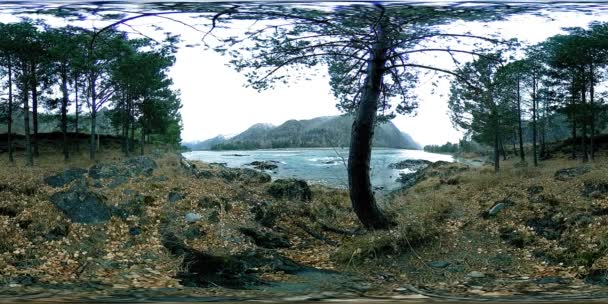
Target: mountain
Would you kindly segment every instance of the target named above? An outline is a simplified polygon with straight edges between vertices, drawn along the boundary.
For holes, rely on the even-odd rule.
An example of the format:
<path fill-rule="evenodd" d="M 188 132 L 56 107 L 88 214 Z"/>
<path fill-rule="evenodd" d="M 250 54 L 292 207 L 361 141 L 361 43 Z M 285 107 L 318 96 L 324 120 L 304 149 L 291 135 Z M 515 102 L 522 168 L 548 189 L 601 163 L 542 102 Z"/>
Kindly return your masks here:
<path fill-rule="evenodd" d="M 209 150 L 214 146 L 222 143 L 228 139 L 226 137 L 222 135 L 218 135 L 218 136 L 205 140 L 201 141 L 191 142 L 186 142 L 182 144 L 192 150 Z"/>
<path fill-rule="evenodd" d="M 318 147 L 345 147 L 349 145 L 351 128 L 353 120 L 352 116 L 327 116 L 304 120 L 289 120 L 278 126 L 274 126 L 267 124 L 255 124 L 243 132 L 229 139 L 217 137 L 189 146 L 193 150 L 211 149 L 216 150 L 227 150 L 275 148 Z M 377 147 L 420 149 L 419 145 L 408 135 L 402 132 L 392 123 L 388 122 L 378 125 L 375 131 L 373 145 Z"/>

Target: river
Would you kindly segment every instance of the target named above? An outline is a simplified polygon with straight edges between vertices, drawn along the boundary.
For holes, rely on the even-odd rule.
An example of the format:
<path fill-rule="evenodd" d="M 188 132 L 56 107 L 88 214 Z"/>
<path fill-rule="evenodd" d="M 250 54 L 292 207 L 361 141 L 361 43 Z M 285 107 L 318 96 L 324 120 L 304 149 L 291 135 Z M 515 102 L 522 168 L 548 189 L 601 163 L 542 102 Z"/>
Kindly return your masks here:
<path fill-rule="evenodd" d="M 310 182 L 336 187 L 347 187 L 348 180 L 346 170 L 346 163 L 348 159 L 348 148 L 298 148 L 296 149 L 279 149 L 236 151 L 195 151 L 183 153 L 184 157 L 190 160 L 198 160 L 209 163 L 215 162 L 224 163 L 229 167 L 245 167 L 253 161 L 276 161 L 279 169 L 269 172 L 273 178 L 284 178 L 291 177 L 304 179 Z M 409 159 L 422 159 L 432 161 L 454 161 L 453 157 L 449 155 L 430 153 L 419 150 L 396 149 L 386 148 L 375 148 L 372 153 L 371 168 L 372 185 L 377 189 L 388 191 L 396 189 L 400 186 L 396 180 L 400 173 L 409 173 L 407 169 L 400 170 L 388 168 L 390 164 Z"/>

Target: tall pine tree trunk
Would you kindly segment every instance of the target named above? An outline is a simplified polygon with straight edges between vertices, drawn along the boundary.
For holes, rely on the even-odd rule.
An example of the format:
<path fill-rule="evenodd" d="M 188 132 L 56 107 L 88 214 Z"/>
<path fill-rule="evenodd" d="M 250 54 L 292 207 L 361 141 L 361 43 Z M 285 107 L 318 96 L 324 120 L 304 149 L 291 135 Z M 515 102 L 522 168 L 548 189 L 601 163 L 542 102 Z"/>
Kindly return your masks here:
<path fill-rule="evenodd" d="M 532 122 L 533 132 L 532 136 L 533 146 L 533 162 L 534 166 L 538 166 L 537 142 L 537 133 L 538 135 L 537 126 L 537 90 L 537 76 L 535 73 L 533 77 L 533 81 L 532 90 L 533 88 L 532 97 L 532 105 L 533 103 L 532 112 Z"/>
<path fill-rule="evenodd" d="M 64 159 L 66 162 L 69 158 L 68 140 L 67 129 L 67 117 L 68 95 L 68 84 L 67 73 L 64 66 L 61 75 L 61 90 L 63 95 L 61 105 L 61 127 L 63 138 L 63 151 Z"/>
<path fill-rule="evenodd" d="M 595 123 L 595 116 L 594 89 L 595 83 L 594 70 L 593 63 L 591 63 L 589 68 L 590 88 L 589 87 L 590 93 L 590 125 L 591 129 L 590 142 L 590 157 L 593 162 L 595 155 L 595 135 L 596 130 Z"/>
<path fill-rule="evenodd" d="M 27 163 L 29 166 L 33 166 L 32 139 L 31 137 L 30 130 L 29 99 L 29 91 L 28 80 L 26 79 L 23 84 L 22 96 L 23 102 L 24 127 L 26 142 Z"/>
<path fill-rule="evenodd" d="M 9 89 L 8 96 L 8 110 L 7 114 L 8 118 L 7 135 L 9 160 L 12 164 L 14 161 L 13 149 L 12 140 L 12 135 L 13 113 L 13 94 L 12 87 L 13 89 L 12 64 L 12 60 L 10 56 L 8 58 L 7 70 L 8 74 L 8 91 Z"/>
<path fill-rule="evenodd" d="M 39 157 L 38 132 L 38 97 L 37 84 L 36 65 L 32 63 L 31 68 L 31 76 L 32 84 L 31 82 L 32 100 L 32 108 L 33 130 L 32 142 L 33 144 L 33 152 L 34 156 Z"/>
<path fill-rule="evenodd" d="M 360 101 L 351 130 L 351 138 L 348 163 L 348 170 L 349 192 L 352 206 L 358 218 L 367 229 L 385 229 L 390 226 L 390 222 L 377 206 L 370 180 L 370 163 L 372 148 L 372 142 L 379 100 L 383 83 L 384 68 L 387 61 L 387 46 L 383 23 L 386 22 L 384 18 L 377 23 L 374 29 L 377 35 L 377 39 L 373 47 L 367 63 L 367 73 Z"/>
<path fill-rule="evenodd" d="M 589 157 L 588 153 L 587 138 L 587 124 L 588 110 L 586 102 L 586 85 L 584 82 L 581 88 L 581 94 L 582 116 L 582 131 L 581 146 L 583 154 L 582 162 L 588 162 Z"/>
<path fill-rule="evenodd" d="M 571 110 L 571 115 L 572 127 L 571 131 L 572 135 L 571 134 L 572 140 L 572 152 L 571 157 L 572 159 L 576 159 L 576 151 L 577 129 L 577 125 L 576 120 L 577 122 L 576 111 L 576 99 L 575 95 L 576 91 L 574 89 L 574 81 L 573 79 L 571 91 L 572 89 Z"/>
<path fill-rule="evenodd" d="M 517 101 L 518 123 L 518 130 L 519 144 L 519 148 L 520 158 L 521 162 L 525 162 L 525 157 L 523 145 L 523 134 L 521 109 L 521 105 L 520 84 L 520 77 L 518 74 L 517 85 Z"/>
<path fill-rule="evenodd" d="M 96 121 L 97 111 L 96 96 L 95 79 L 94 77 L 90 79 L 90 84 L 91 106 L 91 114 L 90 137 L 90 150 L 89 152 L 91 160 L 96 160 L 96 153 L 97 149 L 96 144 Z"/>
<path fill-rule="evenodd" d="M 140 138 L 140 144 L 141 142 L 140 151 L 140 155 L 144 156 L 145 139 L 145 127 L 142 122 L 142 124 Z"/>
<path fill-rule="evenodd" d="M 74 83 L 75 97 L 75 126 L 76 146 L 76 151 L 80 153 L 80 142 L 79 123 L 79 114 L 80 110 L 79 99 L 78 93 L 79 95 L 78 86 L 78 77 L 76 77 L 76 79 Z"/>

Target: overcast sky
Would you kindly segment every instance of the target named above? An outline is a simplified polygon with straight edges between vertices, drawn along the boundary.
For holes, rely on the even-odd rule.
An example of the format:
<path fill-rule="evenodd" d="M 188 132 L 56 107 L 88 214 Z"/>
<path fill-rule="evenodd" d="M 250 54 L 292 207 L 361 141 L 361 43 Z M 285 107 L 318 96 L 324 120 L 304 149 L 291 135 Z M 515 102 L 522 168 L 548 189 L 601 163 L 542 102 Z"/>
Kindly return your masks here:
<path fill-rule="evenodd" d="M 244 87 L 245 78 L 226 65 L 229 59 L 211 50 L 205 50 L 201 47 L 179 49 L 177 56 L 177 61 L 171 72 L 176 88 L 181 90 L 183 127 L 182 137 L 184 141 L 194 141 L 207 139 L 219 134 L 232 135 L 239 133 L 255 123 L 267 123 L 278 125 L 290 119 L 306 119 L 322 116 L 341 114 L 335 107 L 336 101 L 330 91 L 327 76 L 323 74 L 306 81 L 281 85 L 272 90 L 260 92 Z M 453 128 L 447 113 L 448 82 L 443 80 L 435 94 L 431 94 L 431 84 L 430 77 L 422 77 L 417 91 L 419 98 L 419 106 L 416 116 L 400 116 L 393 120 L 397 127 L 412 136 L 414 140 L 423 145 L 444 143 L 448 141 L 456 142 L 462 136 L 461 132 Z M 585 26 L 592 20 L 608 21 L 608 14 L 594 16 L 571 12 L 553 13 L 550 18 L 534 16 L 514 16 L 507 21 L 495 22 L 487 24 L 475 23 L 454 23 L 453 28 L 462 32 L 470 30 L 476 33 L 500 32 L 503 37 L 508 38 L 516 37 L 522 41 L 529 43 L 537 43 L 552 35 L 560 33 L 562 27 L 575 26 Z M 156 18 L 142 18 L 129 24 L 143 28 L 150 24 L 162 25 L 166 29 L 181 34 L 185 45 L 201 41 L 202 33 L 176 23 Z M 105 23 L 87 21 L 78 25 L 101 27 Z M 4 16 L 0 20 L 5 21 L 13 21 L 10 17 Z M 131 30 L 123 25 L 122 30 Z M 436 60 L 430 56 L 427 60 Z"/>
<path fill-rule="evenodd" d="M 191 141 L 209 138 L 220 134 L 229 135 L 238 133 L 255 123 L 269 123 L 278 125 L 289 119 L 306 119 L 320 116 L 341 114 L 335 107 L 336 101 L 330 91 L 326 76 L 315 77 L 310 81 L 303 81 L 260 93 L 252 89 L 244 87 L 245 78 L 226 65 L 227 59 L 212 51 L 204 51 L 198 48 L 185 48 L 179 51 L 176 65 L 171 71 L 176 84 L 182 90 L 184 131 L 182 136 L 185 141 Z M 447 100 L 448 82 L 443 80 L 435 94 L 431 94 L 432 85 L 429 77 L 422 77 L 418 88 L 419 106 L 416 116 L 399 116 L 392 121 L 400 129 L 409 134 L 422 145 L 433 144 L 441 144 L 449 141 L 456 142 L 463 134 L 453 127 L 448 116 Z M 544 17 L 532 16 L 515 16 L 506 21 L 483 24 L 479 23 L 455 24 L 455 28 L 464 28 L 471 29 L 475 32 L 492 32 L 499 31 L 504 38 L 516 37 L 521 40 L 530 43 L 537 43 L 550 36 L 560 33 L 562 27 L 577 26 L 586 26 L 591 20 L 601 20 L 608 21 L 608 16 L 592 16 L 574 13 L 557 13 L 552 15 L 553 20 Z M 182 28 L 184 34 L 190 31 Z"/>

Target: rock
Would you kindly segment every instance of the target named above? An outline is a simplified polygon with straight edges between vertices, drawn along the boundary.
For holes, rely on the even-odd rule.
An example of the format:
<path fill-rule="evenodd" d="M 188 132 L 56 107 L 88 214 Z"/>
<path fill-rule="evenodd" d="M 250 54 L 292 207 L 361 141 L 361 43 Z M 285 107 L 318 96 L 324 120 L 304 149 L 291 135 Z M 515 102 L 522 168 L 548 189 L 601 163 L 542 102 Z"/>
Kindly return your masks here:
<path fill-rule="evenodd" d="M 193 226 L 189 226 L 183 233 L 183 236 L 187 239 L 189 240 L 198 238 L 204 235 L 204 232 L 198 227 L 194 225 Z"/>
<path fill-rule="evenodd" d="M 198 201 L 198 205 L 200 208 L 207 209 L 217 209 L 221 208 L 221 203 L 219 200 L 205 196 L 205 197 L 200 198 Z"/>
<path fill-rule="evenodd" d="M 271 181 L 271 176 L 265 173 L 260 172 L 252 169 L 244 168 L 242 169 L 233 169 L 235 170 L 239 170 L 238 179 L 244 182 L 249 183 L 266 183 Z"/>
<path fill-rule="evenodd" d="M 115 176 L 110 183 L 107 184 L 108 188 L 113 189 L 127 182 L 128 180 L 126 177 L 122 176 Z"/>
<path fill-rule="evenodd" d="M 133 236 L 135 236 L 140 235 L 142 231 L 140 227 L 133 227 L 129 228 L 129 234 Z"/>
<path fill-rule="evenodd" d="M 248 164 L 248 165 L 260 170 L 264 171 L 265 170 L 274 170 L 278 168 L 278 166 L 271 161 L 254 161 Z"/>
<path fill-rule="evenodd" d="M 415 171 L 417 172 L 407 173 L 400 173 L 400 177 L 396 179 L 396 181 L 402 184 L 402 188 L 403 190 L 408 189 L 412 187 L 424 178 L 424 173 L 421 171 Z"/>
<path fill-rule="evenodd" d="M 151 176 L 154 170 L 158 167 L 156 163 L 153 159 L 148 156 L 136 156 L 138 157 L 133 157 L 123 161 L 123 165 L 125 165 L 127 171 L 132 175 L 140 175 Z"/>
<path fill-rule="evenodd" d="M 417 171 L 421 169 L 425 168 L 431 164 L 432 162 L 425 160 L 417 159 L 409 159 L 396 163 L 390 164 L 388 167 L 391 169 L 408 169 L 413 171 Z"/>
<path fill-rule="evenodd" d="M 539 284 L 558 284 L 567 283 L 567 280 L 564 279 L 559 277 L 544 277 L 537 280 L 538 285 Z"/>
<path fill-rule="evenodd" d="M 116 165 L 108 164 L 95 164 L 89 168 L 88 174 L 90 178 L 97 179 L 110 178 L 119 175 L 121 170 Z"/>
<path fill-rule="evenodd" d="M 204 179 L 211 178 L 215 176 L 212 170 L 204 169 L 199 169 L 201 170 L 196 169 L 194 172 L 194 175 L 198 178 Z"/>
<path fill-rule="evenodd" d="M 556 180 L 565 181 L 569 180 L 573 178 L 577 177 L 589 172 L 590 168 L 586 166 L 578 166 L 580 167 L 576 167 L 561 169 L 557 171 L 556 172 L 554 176 Z"/>
<path fill-rule="evenodd" d="M 257 229 L 251 228 L 247 228 L 243 227 L 238 230 L 245 235 L 251 237 L 256 245 L 262 247 L 271 249 L 280 248 L 288 248 L 292 246 L 288 239 L 284 235 L 269 231 L 264 231 Z"/>
<path fill-rule="evenodd" d="M 499 201 L 495 202 L 493 206 L 487 211 L 487 215 L 490 216 L 495 216 L 499 213 L 504 209 L 513 204 L 513 202 L 508 199 L 506 199 Z"/>
<path fill-rule="evenodd" d="M 90 178 L 97 179 L 117 178 L 115 183 L 119 183 L 122 181 L 126 181 L 125 178 L 142 175 L 147 176 L 151 176 L 153 172 L 158 166 L 154 160 L 147 156 L 138 156 L 124 160 L 121 166 L 113 164 L 97 164 L 90 167 L 88 173 Z"/>
<path fill-rule="evenodd" d="M 50 201 L 60 210 L 74 223 L 96 224 L 105 222 L 111 218 L 111 209 L 104 204 L 104 198 L 82 186 L 72 186 L 72 188 L 66 191 L 56 193 L 51 196 Z"/>
<path fill-rule="evenodd" d="M 526 222 L 526 225 L 533 228 L 536 234 L 541 236 L 549 240 L 556 240 L 560 238 L 562 234 L 566 227 L 563 224 L 561 220 L 554 217 L 552 213 L 548 213 L 541 217 L 531 219 Z"/>
<path fill-rule="evenodd" d="M 278 215 L 276 211 L 272 207 L 270 203 L 263 201 L 258 202 L 254 202 L 250 210 L 253 215 L 255 220 L 261 225 L 270 228 L 274 226 Z"/>
<path fill-rule="evenodd" d="M 242 157 L 248 156 L 250 155 L 242 154 L 224 154 L 221 156 L 227 156 Z"/>
<path fill-rule="evenodd" d="M 172 191 L 168 194 L 167 199 L 167 201 L 171 203 L 174 203 L 181 200 L 185 198 L 185 195 L 176 191 Z"/>
<path fill-rule="evenodd" d="M 54 175 L 44 178 L 44 182 L 50 186 L 57 188 L 62 187 L 70 183 L 75 180 L 82 179 L 87 172 L 87 170 L 80 168 L 71 168 L 66 170 L 59 174 Z"/>
<path fill-rule="evenodd" d="M 312 197 L 312 192 L 306 181 L 303 180 L 290 178 L 291 179 L 279 179 L 274 181 L 268 189 L 268 193 L 275 198 L 280 199 L 288 199 L 306 201 L 310 201 Z"/>
<path fill-rule="evenodd" d="M 136 216 L 140 216 L 144 214 L 146 206 L 151 205 L 154 201 L 154 197 L 142 195 L 134 191 L 131 190 L 124 194 L 131 196 L 128 200 L 121 203 L 116 206 L 112 206 L 112 215 L 125 219 L 132 215 Z"/>
<path fill-rule="evenodd" d="M 527 189 L 528 194 L 529 196 L 533 196 L 542 193 L 544 190 L 545 189 L 541 186 L 535 185 L 537 186 L 532 186 L 528 188 Z"/>
<path fill-rule="evenodd" d="M 220 219 L 220 214 L 218 210 L 213 210 L 208 217 L 208 221 L 211 223 L 219 223 Z"/>
<path fill-rule="evenodd" d="M 65 237 L 69 234 L 70 226 L 69 224 L 64 222 L 65 223 L 58 223 L 57 225 L 42 237 L 46 240 L 59 240 Z"/>
<path fill-rule="evenodd" d="M 446 261 L 432 261 L 428 263 L 429 266 L 435 268 L 444 268 L 448 267 L 451 263 L 450 263 Z"/>
<path fill-rule="evenodd" d="M 196 213 L 190 213 L 192 212 L 185 214 L 185 218 L 186 222 L 191 223 L 193 223 L 199 221 L 202 217 L 201 215 Z"/>
<path fill-rule="evenodd" d="M 253 269 L 267 269 L 271 271 L 282 271 L 289 274 L 293 274 L 311 269 L 279 255 L 274 252 L 270 252 L 266 250 L 261 252 L 255 251 L 246 252 L 238 255 L 230 256 L 214 256 L 193 249 L 188 246 L 174 234 L 170 233 L 164 233 L 162 237 L 162 244 L 172 254 L 181 258 L 185 271 L 178 273 L 177 276 L 184 286 L 196 287 L 221 286 L 231 288 L 245 288 L 262 283 L 257 274 Z"/>
<path fill-rule="evenodd" d="M 473 271 L 469 273 L 466 276 L 470 278 L 485 278 L 486 275 L 484 273 L 477 271 Z"/>
<path fill-rule="evenodd" d="M 608 193 L 608 185 L 607 183 L 599 182 L 585 182 L 583 186 L 584 186 L 582 193 L 583 196 L 596 199 L 605 198 Z"/>

